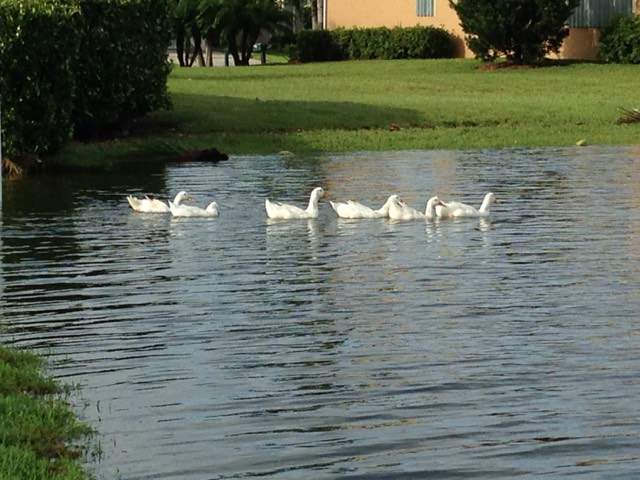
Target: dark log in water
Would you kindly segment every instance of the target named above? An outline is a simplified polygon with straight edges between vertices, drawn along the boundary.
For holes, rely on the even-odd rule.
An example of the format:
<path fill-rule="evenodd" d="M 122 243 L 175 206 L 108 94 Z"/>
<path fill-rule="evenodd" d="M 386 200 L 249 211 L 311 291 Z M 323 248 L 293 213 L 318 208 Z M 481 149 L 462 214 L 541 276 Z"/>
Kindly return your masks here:
<path fill-rule="evenodd" d="M 211 149 L 195 150 L 191 150 L 184 153 L 174 160 L 178 162 L 202 162 L 217 163 L 220 161 L 228 160 L 228 155 L 222 152 L 215 148 L 209 148 Z"/>

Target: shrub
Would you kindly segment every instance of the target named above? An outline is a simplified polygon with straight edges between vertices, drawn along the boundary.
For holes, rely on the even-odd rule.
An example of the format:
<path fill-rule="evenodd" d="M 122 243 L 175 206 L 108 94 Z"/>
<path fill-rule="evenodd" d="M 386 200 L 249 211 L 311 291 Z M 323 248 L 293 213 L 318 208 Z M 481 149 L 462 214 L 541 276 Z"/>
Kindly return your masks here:
<path fill-rule="evenodd" d="M 171 35 L 171 24 L 169 18 L 170 0 L 0 0 L 0 95 L 2 99 L 3 147 L 7 157 L 42 156 L 56 151 L 76 133 L 82 137 L 96 134 L 153 110 L 168 105 L 166 81 L 170 68 L 166 55 Z"/>
<path fill-rule="evenodd" d="M 517 64 L 526 64 L 535 63 L 543 59 L 547 53 L 558 51 L 568 33 L 567 20 L 580 0 L 450 0 L 451 5 L 459 16 L 463 29 L 467 35 L 467 44 L 477 57 L 487 61 L 492 61 L 501 56 L 505 56 L 507 60 Z"/>
<path fill-rule="evenodd" d="M 636 64 L 640 63 L 640 17 L 620 17 L 607 28 L 603 30 L 602 36 L 600 42 L 600 54 L 603 60 L 613 63 L 629 63 Z"/>
<path fill-rule="evenodd" d="M 421 27 L 407 28 L 397 27 L 391 30 L 391 35 L 390 39 L 394 53 L 392 58 L 450 58 L 455 56 L 455 47 L 454 40 L 451 34 L 442 28 L 425 28 Z"/>
<path fill-rule="evenodd" d="M 171 70 L 167 57 L 167 50 L 171 40 L 173 26 L 170 17 L 170 7 L 167 0 L 112 0 L 104 1 L 80 0 L 81 19 L 80 26 L 82 40 L 76 67 L 76 78 L 79 86 L 76 93 L 74 113 L 76 136 L 84 138 L 107 132 L 126 122 L 156 109 L 169 106 L 166 79 Z"/>
<path fill-rule="evenodd" d="M 339 46 L 335 41 L 331 32 L 326 30 L 303 30 L 298 33 L 296 41 L 296 59 L 302 62 L 327 61 L 338 60 L 342 59 L 341 52 Z"/>
<path fill-rule="evenodd" d="M 300 31 L 297 38 L 297 58 L 303 62 L 351 59 L 351 60 L 370 59 L 432 58 L 452 57 L 454 53 L 454 43 L 452 35 L 442 28 L 427 27 L 393 28 L 372 28 L 338 29 L 330 31 Z"/>
<path fill-rule="evenodd" d="M 74 21 L 77 8 L 55 0 L 0 0 L 0 96 L 2 103 L 3 153 L 10 157 L 32 154 L 41 155 L 54 151 L 71 138 L 73 122 L 72 117 L 73 95 L 75 83 L 73 67 L 80 39 Z"/>

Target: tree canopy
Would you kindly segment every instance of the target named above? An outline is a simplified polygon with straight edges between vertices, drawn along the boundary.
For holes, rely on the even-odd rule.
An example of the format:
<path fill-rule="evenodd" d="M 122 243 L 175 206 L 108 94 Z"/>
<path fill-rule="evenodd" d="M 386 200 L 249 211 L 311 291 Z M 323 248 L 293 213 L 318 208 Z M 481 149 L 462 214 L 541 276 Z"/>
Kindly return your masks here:
<path fill-rule="evenodd" d="M 467 35 L 467 44 L 477 57 L 489 62 L 503 56 L 509 61 L 518 64 L 528 64 L 538 62 L 551 52 L 558 52 L 565 38 L 568 34 L 567 20 L 578 4 L 580 0 L 450 0 L 451 5 L 459 16 L 463 29 Z"/>
<path fill-rule="evenodd" d="M 235 65 L 248 65 L 251 57 L 254 45 L 263 34 L 285 32 L 292 28 L 292 13 L 280 7 L 276 0 L 178 0 L 175 12 L 175 27 L 178 58 L 181 66 L 191 66 L 197 57 L 204 65 L 201 43 L 203 36 L 210 53 L 214 47 L 224 45 L 233 58 Z M 211 58 L 209 52 L 209 63 L 211 66 Z M 193 51 L 189 50 L 193 44 Z"/>

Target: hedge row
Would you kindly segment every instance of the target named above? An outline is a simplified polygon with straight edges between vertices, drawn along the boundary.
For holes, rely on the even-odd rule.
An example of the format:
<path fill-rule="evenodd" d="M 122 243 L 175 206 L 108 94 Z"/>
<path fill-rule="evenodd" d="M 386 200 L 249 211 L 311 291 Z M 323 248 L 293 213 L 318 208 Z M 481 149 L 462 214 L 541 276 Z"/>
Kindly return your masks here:
<path fill-rule="evenodd" d="M 640 64 L 640 16 L 632 17 L 620 17 L 604 30 L 600 42 L 600 54 L 603 60 L 612 63 L 623 63 Z"/>
<path fill-rule="evenodd" d="M 408 28 L 398 27 L 390 29 L 385 27 L 326 30 L 316 31 L 306 30 L 298 33 L 294 55 L 300 62 L 332 61 L 339 60 L 427 58 L 449 58 L 455 55 L 455 45 L 453 36 L 443 28 L 417 26 Z"/>
<path fill-rule="evenodd" d="M 0 96 L 2 100 L 3 150 L 9 158 L 32 154 L 39 156 L 54 152 L 74 135 L 81 138 L 102 134 L 133 118 L 168 104 L 166 81 L 170 68 L 165 55 L 171 38 L 170 0 L 0 0 Z"/>
<path fill-rule="evenodd" d="M 70 138 L 73 127 L 72 115 L 75 78 L 73 71 L 74 58 L 79 46 L 79 37 L 73 20 L 77 13 L 77 7 L 63 4 L 54 0 L 31 2 L 0 0 L 0 99 L 2 103 L 2 129 L 3 153 L 8 156 L 25 153 L 41 154 L 57 149 Z"/>

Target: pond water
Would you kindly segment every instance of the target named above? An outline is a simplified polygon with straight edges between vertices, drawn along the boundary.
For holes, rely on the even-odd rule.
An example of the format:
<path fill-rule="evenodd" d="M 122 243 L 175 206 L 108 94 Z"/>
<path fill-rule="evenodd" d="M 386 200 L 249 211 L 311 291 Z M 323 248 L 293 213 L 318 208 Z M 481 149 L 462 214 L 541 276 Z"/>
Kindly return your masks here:
<path fill-rule="evenodd" d="M 169 166 L 152 173 L 36 178 L 6 184 L 0 251 L 1 341 L 35 349 L 49 356 L 55 376 L 83 386 L 80 413 L 97 428 L 103 455 L 93 466 L 99 478 L 146 479 L 220 479 L 262 477 L 283 479 L 496 478 L 639 478 L 640 470 L 640 148 L 589 148 L 499 151 L 365 153 L 305 160 L 275 157 L 238 157 L 220 165 L 188 164 Z M 399 193 L 410 204 L 421 207 L 431 193 L 479 205 L 485 191 L 494 191 L 499 201 L 488 220 L 393 223 L 386 220 L 340 221 L 323 202 L 319 220 L 268 223 L 264 211 L 264 197 L 305 204 L 314 186 L 323 186 L 333 199 L 357 199 L 378 207 L 390 193 Z M 153 193 L 165 197 L 187 189 L 202 204 L 215 197 L 222 211 L 219 219 L 182 219 L 133 213 L 125 202 L 126 193 Z"/>

